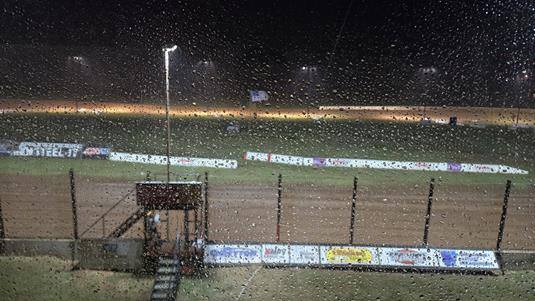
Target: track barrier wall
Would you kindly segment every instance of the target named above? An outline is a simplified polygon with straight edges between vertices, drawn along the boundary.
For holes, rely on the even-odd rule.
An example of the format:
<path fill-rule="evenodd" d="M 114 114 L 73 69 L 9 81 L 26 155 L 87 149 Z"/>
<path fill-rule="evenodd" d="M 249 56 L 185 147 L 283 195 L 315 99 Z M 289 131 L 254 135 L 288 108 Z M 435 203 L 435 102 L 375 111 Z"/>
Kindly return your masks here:
<path fill-rule="evenodd" d="M 139 154 L 120 152 L 112 152 L 110 148 L 103 147 L 85 146 L 82 144 L 64 143 L 24 142 L 17 143 L 13 142 L 14 149 L 3 153 L 3 155 L 27 157 L 73 158 L 92 159 L 105 159 L 113 161 L 137 163 L 163 165 L 167 165 L 167 157 L 161 155 Z M 171 166 L 194 167 L 224 168 L 237 169 L 237 160 L 204 158 L 184 157 L 179 157 L 171 156 L 169 159 Z"/>
<path fill-rule="evenodd" d="M 267 243 L 265 244 L 210 244 L 206 245 L 205 262 L 210 265 L 231 266 L 249 264 L 261 264 L 269 266 L 338 267 L 352 267 L 386 269 L 390 268 L 413 269 L 495 271 L 498 267 L 496 253 L 490 250 L 434 249 L 403 247 L 399 248 L 388 247 L 336 245 L 284 244 Z M 82 269 L 129 271 L 139 271 L 142 267 L 142 251 L 143 241 L 139 239 L 119 239 L 115 240 L 93 239 L 82 239 L 77 242 L 78 247 L 76 265 Z M 1 256 L 52 256 L 67 260 L 71 260 L 71 250 L 75 240 L 63 239 L 3 239 L 5 249 Z M 509 250 L 500 252 L 502 270 L 535 270 L 535 251 L 522 251 Z"/>
<path fill-rule="evenodd" d="M 508 166 L 492 164 L 479 164 L 446 162 L 423 162 L 359 159 L 337 158 L 307 157 L 269 153 L 251 152 L 249 151 L 244 154 L 244 160 L 258 161 L 298 166 L 328 167 L 361 168 L 396 170 L 429 171 L 458 172 L 485 173 L 520 174 L 528 174 L 528 171 Z"/>
<path fill-rule="evenodd" d="M 495 271 L 501 269 L 494 251 L 490 250 L 444 249 L 413 247 L 387 247 L 339 245 L 261 244 L 208 244 L 205 251 L 205 263 L 216 265 L 228 265 L 261 264 L 272 266 L 306 266 L 329 267 L 349 267 L 401 269 L 463 270 L 484 271 Z"/>

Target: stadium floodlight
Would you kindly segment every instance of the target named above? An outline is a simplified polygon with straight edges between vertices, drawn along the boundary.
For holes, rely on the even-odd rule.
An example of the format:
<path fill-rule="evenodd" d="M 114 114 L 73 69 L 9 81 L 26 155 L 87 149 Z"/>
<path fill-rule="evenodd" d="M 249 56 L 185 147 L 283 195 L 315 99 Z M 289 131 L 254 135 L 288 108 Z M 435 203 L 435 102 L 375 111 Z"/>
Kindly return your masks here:
<path fill-rule="evenodd" d="M 167 182 L 171 181 L 170 180 L 170 120 L 169 116 L 170 104 L 169 81 L 169 53 L 174 51 L 177 49 L 177 44 L 170 47 L 163 47 L 164 54 L 165 66 L 165 71 L 166 93 L 166 117 L 167 139 Z"/>

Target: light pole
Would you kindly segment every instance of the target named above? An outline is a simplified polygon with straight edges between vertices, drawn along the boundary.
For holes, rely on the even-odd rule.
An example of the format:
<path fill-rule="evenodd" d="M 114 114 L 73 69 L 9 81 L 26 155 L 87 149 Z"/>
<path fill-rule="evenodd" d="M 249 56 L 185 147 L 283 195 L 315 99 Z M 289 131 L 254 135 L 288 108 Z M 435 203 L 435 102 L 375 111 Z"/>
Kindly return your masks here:
<path fill-rule="evenodd" d="M 165 65 L 165 71 L 166 93 L 166 118 L 167 140 L 167 149 L 166 153 L 167 157 L 167 182 L 170 183 L 170 137 L 171 139 L 170 130 L 170 119 L 169 115 L 170 105 L 169 79 L 169 53 L 175 51 L 177 48 L 177 44 L 167 48 L 163 48 L 164 53 Z"/>
<path fill-rule="evenodd" d="M 430 100 L 431 98 L 429 94 L 430 86 L 434 76 L 436 75 L 437 71 L 438 70 L 434 67 L 427 67 L 423 68 L 419 68 L 418 72 L 420 77 L 420 82 L 423 88 L 421 101 L 423 102 L 423 115 L 422 120 L 424 120 L 425 122 L 426 116 L 426 110 L 427 104 L 426 100 Z"/>
<path fill-rule="evenodd" d="M 522 74 L 517 75 L 518 94 L 516 98 L 517 98 L 517 106 L 516 123 L 515 121 L 516 127 L 518 127 L 520 111 L 521 101 L 523 102 L 523 98 L 527 92 L 526 90 L 527 82 L 529 79 L 528 70 L 524 70 L 520 73 Z"/>
<path fill-rule="evenodd" d="M 309 100 L 312 100 L 312 95 L 315 94 L 313 89 L 314 85 L 317 81 L 318 73 L 318 67 L 314 66 L 303 66 L 299 68 L 299 80 L 303 85 L 303 89 L 307 95 L 304 96 L 308 96 Z"/>

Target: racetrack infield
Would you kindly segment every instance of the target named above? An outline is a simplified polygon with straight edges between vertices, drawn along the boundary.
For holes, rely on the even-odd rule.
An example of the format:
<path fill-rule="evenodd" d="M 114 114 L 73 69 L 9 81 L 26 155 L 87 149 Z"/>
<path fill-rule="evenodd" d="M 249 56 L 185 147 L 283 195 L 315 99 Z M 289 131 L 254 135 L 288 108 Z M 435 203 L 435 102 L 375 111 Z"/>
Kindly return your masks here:
<path fill-rule="evenodd" d="M 437 181 L 430 228 L 429 244 L 433 246 L 450 247 L 495 248 L 496 240 L 505 185 L 454 185 Z M 0 197 L 7 237 L 58 238 L 72 237 L 72 212 L 68 176 L 0 175 Z M 355 244 L 417 245 L 422 243 L 425 211 L 427 205 L 428 185 L 405 186 L 391 184 L 358 186 Z M 311 184 L 283 184 L 282 198 L 281 241 L 286 242 L 319 243 L 348 243 L 352 187 Z M 211 240 L 230 242 L 257 241 L 275 242 L 277 191 L 275 178 L 260 185 L 239 183 L 225 184 L 209 183 L 209 236 Z M 91 228 L 87 230 L 100 217 L 134 188 L 134 182 L 110 178 L 76 177 L 76 190 L 79 231 L 83 237 L 101 237 L 106 236 L 136 209 L 135 197 L 132 193 Z M 535 186 L 513 187 L 511 194 L 503 244 L 503 249 L 535 249 Z M 175 213 L 171 212 L 169 219 L 169 236 L 174 237 L 177 228 L 182 232 L 182 219 Z M 126 233 L 124 237 L 142 237 L 142 225 L 139 221 L 133 228 Z M 165 220 L 161 226 L 162 236 L 168 235 Z M 164 213 L 162 219 L 168 219 Z"/>

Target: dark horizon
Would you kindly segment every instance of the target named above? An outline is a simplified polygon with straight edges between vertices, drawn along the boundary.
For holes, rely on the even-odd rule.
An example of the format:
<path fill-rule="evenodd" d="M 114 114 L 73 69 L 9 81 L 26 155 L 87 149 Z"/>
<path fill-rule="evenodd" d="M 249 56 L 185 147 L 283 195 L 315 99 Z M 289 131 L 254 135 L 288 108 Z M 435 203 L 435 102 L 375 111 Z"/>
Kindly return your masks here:
<path fill-rule="evenodd" d="M 8 1 L 1 5 L 0 32 L 1 46 L 0 96 L 79 95 L 84 93 L 135 98 L 145 90 L 148 96 L 157 97 L 161 92 L 161 46 L 167 43 L 178 44 L 180 51 L 173 64 L 175 78 L 173 92 L 174 99 L 192 98 L 213 99 L 245 96 L 247 89 L 266 89 L 274 100 L 310 103 L 407 104 L 517 106 L 534 106 L 532 77 L 535 45 L 535 6 L 527 1 L 476 1 L 469 3 L 446 1 L 442 3 L 414 1 L 281 1 L 186 1 L 182 2 L 70 1 Z M 83 57 L 90 71 L 81 71 L 69 65 L 68 57 Z M 421 70 L 437 70 L 430 76 Z"/>

